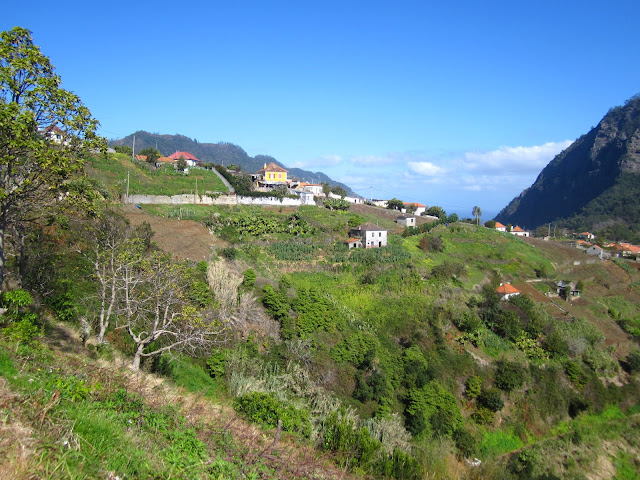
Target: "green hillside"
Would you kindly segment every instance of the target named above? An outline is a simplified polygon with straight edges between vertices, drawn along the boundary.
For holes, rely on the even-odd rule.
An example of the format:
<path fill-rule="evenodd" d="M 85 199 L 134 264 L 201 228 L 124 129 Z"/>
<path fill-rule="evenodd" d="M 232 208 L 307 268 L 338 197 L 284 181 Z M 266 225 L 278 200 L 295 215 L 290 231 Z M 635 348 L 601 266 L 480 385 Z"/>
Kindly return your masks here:
<path fill-rule="evenodd" d="M 94 157 L 89 159 L 85 167 L 88 175 L 101 183 L 117 198 L 127 191 L 127 180 L 129 184 L 129 194 L 160 195 L 192 194 L 196 192 L 196 186 L 200 195 L 206 192 L 228 192 L 227 188 L 213 171 L 202 169 L 191 169 L 186 175 L 176 170 L 171 166 L 159 169 L 151 168 L 145 163 L 131 161 L 130 157 L 122 154 L 110 154 L 105 157 Z"/>
<path fill-rule="evenodd" d="M 16 332 L 17 324 L 5 321 L 3 375 L 15 397 L 42 395 L 33 409 L 12 406 L 25 424 L 36 425 L 40 410 L 56 399 L 46 416 L 51 427 L 36 441 L 38 452 L 71 420 L 91 448 L 78 447 L 75 457 L 54 449 L 40 464 L 25 463 L 25 471 L 46 471 L 60 464 L 74 476 L 97 477 L 106 470 L 142 478 L 173 473 L 182 478 L 237 478 L 255 471 L 260 478 L 306 478 L 292 462 L 285 468 L 256 444 L 247 445 L 246 425 L 225 435 L 214 433 L 233 411 L 265 429 L 267 445 L 274 437 L 278 419 L 283 421 L 282 456 L 298 445 L 315 475 L 331 478 L 347 467 L 350 475 L 395 478 L 460 478 L 479 474 L 481 478 L 547 478 L 580 478 L 581 472 L 606 460 L 620 476 L 636 469 L 638 419 L 637 336 L 638 273 L 612 264 L 600 273 L 598 265 L 575 266 L 570 252 L 557 245 L 532 244 L 510 235 L 460 222 L 411 236 L 369 206 L 338 212 L 316 207 L 284 208 L 182 206 L 181 218 L 200 222 L 229 245 L 215 252 L 209 264 L 190 264 L 189 302 L 209 315 L 219 315 L 225 300 L 212 278 L 213 267 L 228 283 L 240 278 L 232 330 L 222 333 L 220 346 L 171 358 L 165 354 L 143 361 L 142 370 L 160 375 L 169 389 L 178 386 L 206 396 L 203 405 L 227 410 L 208 419 L 189 418 L 188 410 L 176 410 L 139 388 L 138 393 L 121 393 L 127 375 L 108 382 L 92 362 L 131 358 L 133 345 L 125 331 L 108 327 L 107 344 L 85 349 L 80 345 L 61 359 L 51 333 L 59 329 L 40 312 L 35 323 L 44 327 L 45 336 Z M 75 223 L 51 233 L 59 252 L 56 275 L 47 282 L 54 293 L 45 298 L 49 310 L 75 329 L 95 306 L 92 266 L 64 245 L 76 244 Z M 566 314 L 532 294 L 501 303 L 493 291 L 501 280 L 521 285 L 536 279 L 534 293 L 548 289 L 559 279 L 584 280 L 585 294 Z M 388 248 L 349 251 L 343 243 L 350 227 L 369 220 L 391 230 Z M 107 183 L 113 159 L 100 165 L 92 160 L 90 171 Z M 173 217 L 177 206 L 161 205 L 144 207 L 149 214 Z M 126 449 L 96 445 L 106 428 Z M 482 467 L 468 467 L 463 458 L 481 458 Z M 119 406 L 122 400 L 137 405 L 135 412 Z M 152 184 L 166 181 L 140 175 Z M 40 378 L 40 371 L 60 372 Z M 619 276 L 619 283 L 611 282 L 611 272 Z M 320 460 L 329 453 L 332 465 Z M 175 221 L 176 236 L 180 234 L 180 221 Z M 126 424 L 134 418 L 135 432 Z M 119 174 L 128 165 L 121 160 Z M 614 349 L 608 335 L 615 335 Z M 65 282 L 73 274 L 77 282 Z M 79 362 L 86 366 L 68 369 Z"/>

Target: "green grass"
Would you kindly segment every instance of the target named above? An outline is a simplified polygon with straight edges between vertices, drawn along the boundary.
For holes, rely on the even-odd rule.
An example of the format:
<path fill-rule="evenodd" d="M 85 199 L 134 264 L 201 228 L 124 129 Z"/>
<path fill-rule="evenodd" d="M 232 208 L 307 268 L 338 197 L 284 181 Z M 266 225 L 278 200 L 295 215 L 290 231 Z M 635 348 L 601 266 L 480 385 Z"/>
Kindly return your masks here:
<path fill-rule="evenodd" d="M 125 194 L 127 185 L 127 173 L 129 177 L 129 194 L 162 195 L 195 194 L 197 181 L 197 191 L 200 196 L 207 192 L 220 193 L 225 193 L 229 191 L 217 175 L 211 171 L 198 168 L 190 168 L 188 176 L 174 170 L 170 167 L 157 169 L 150 168 L 145 164 L 133 163 L 127 156 L 119 154 L 111 154 L 104 158 L 90 158 L 87 163 L 87 169 L 92 176 L 105 184 L 113 191 Z"/>
<path fill-rule="evenodd" d="M 510 430 L 500 430 L 496 431 L 489 431 L 484 434 L 479 449 L 483 458 L 494 457 L 520 448 L 525 444 Z"/>

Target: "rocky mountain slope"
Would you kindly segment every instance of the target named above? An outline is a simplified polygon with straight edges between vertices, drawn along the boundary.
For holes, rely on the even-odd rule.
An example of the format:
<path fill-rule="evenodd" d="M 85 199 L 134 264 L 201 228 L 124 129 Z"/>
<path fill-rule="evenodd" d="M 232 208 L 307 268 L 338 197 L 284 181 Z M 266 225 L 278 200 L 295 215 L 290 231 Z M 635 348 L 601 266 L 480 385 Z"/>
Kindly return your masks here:
<path fill-rule="evenodd" d="M 135 148 L 137 152 L 148 147 L 156 148 L 164 155 L 169 155 L 177 151 L 188 151 L 204 162 L 228 166 L 232 164 L 239 165 L 246 172 L 255 172 L 263 167 L 265 163 L 274 162 L 289 170 L 289 175 L 310 183 L 327 183 L 331 186 L 339 186 L 345 189 L 349 195 L 355 196 L 354 192 L 346 185 L 332 179 L 322 172 L 313 172 L 297 168 L 290 168 L 284 165 L 273 157 L 266 155 L 249 156 L 240 146 L 228 142 L 210 143 L 201 143 L 194 139 L 189 138 L 183 135 L 170 135 L 150 133 L 145 131 L 139 131 L 124 138 L 110 141 L 109 146 L 120 146 L 124 145 L 133 146 L 133 138 L 135 134 Z"/>
<path fill-rule="evenodd" d="M 626 102 L 624 106 L 612 108 L 595 127 L 554 158 L 542 171 L 532 186 L 525 190 L 497 215 L 495 219 L 503 223 L 517 224 L 531 228 L 555 221 L 576 228 L 594 229 L 617 223 L 622 223 L 635 229 L 640 223 L 640 189 L 640 96 L 635 96 Z"/>

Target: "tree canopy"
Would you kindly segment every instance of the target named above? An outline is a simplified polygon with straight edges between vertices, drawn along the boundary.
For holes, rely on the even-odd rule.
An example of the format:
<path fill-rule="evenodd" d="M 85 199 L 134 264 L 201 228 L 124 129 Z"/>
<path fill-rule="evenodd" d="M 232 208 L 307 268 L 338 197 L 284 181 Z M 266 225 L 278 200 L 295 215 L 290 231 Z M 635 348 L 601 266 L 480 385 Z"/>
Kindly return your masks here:
<path fill-rule="evenodd" d="M 64 197 L 59 190 L 63 187 L 63 179 L 82 168 L 82 155 L 92 149 L 104 148 L 105 142 L 96 135 L 97 122 L 75 94 L 61 87 L 61 80 L 50 61 L 33 42 L 31 32 L 19 26 L 0 34 L 0 284 L 4 282 L 5 259 L 6 254 L 5 235 L 10 229 L 20 235 L 18 227 L 32 217 L 37 216 L 40 208 L 44 202 Z"/>

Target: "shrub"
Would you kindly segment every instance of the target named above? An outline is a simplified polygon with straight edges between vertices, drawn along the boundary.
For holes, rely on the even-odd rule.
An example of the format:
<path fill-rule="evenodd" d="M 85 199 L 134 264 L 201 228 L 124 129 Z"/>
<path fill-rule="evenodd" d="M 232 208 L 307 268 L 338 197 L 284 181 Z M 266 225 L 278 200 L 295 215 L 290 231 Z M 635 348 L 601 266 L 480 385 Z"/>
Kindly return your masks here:
<path fill-rule="evenodd" d="M 311 433 L 311 424 L 308 412 L 278 400 L 271 394 L 259 392 L 252 392 L 234 400 L 234 408 L 238 411 L 246 415 L 249 420 L 267 425 L 271 427 L 276 427 L 278 423 L 278 419 L 282 421 L 282 428 L 284 431 L 297 432 L 308 438 Z"/>
<path fill-rule="evenodd" d="M 455 442 L 456 446 L 460 452 L 464 457 L 469 458 L 474 457 L 477 453 L 478 448 L 477 445 L 477 441 L 471 432 L 466 429 L 462 428 L 463 429 L 456 430 L 453 435 L 453 439 Z"/>
<path fill-rule="evenodd" d="M 449 279 L 453 277 L 463 277 L 466 273 L 466 266 L 461 262 L 453 260 L 445 260 L 443 263 L 434 267 L 433 268 L 431 273 L 434 278 L 441 280 Z"/>
<path fill-rule="evenodd" d="M 521 386 L 524 382 L 524 378 L 526 372 L 525 368 L 517 363 L 506 360 L 499 360 L 497 363 L 497 368 L 495 376 L 495 383 L 497 387 L 506 392 L 510 391 Z"/>
<path fill-rule="evenodd" d="M 249 268 L 243 272 L 243 280 L 242 284 L 247 287 L 252 287 L 255 285 L 257 277 L 256 273 L 253 269 Z"/>
<path fill-rule="evenodd" d="M 207 360 L 206 363 L 207 367 L 206 369 L 209 374 L 212 378 L 223 377 L 226 372 L 226 365 L 228 358 L 229 351 L 225 349 L 221 349 L 213 352 Z"/>
<path fill-rule="evenodd" d="M 226 247 L 221 250 L 220 253 L 222 256 L 229 260 L 233 260 L 237 257 L 238 251 L 235 247 L 229 246 L 231 247 Z"/>
<path fill-rule="evenodd" d="M 411 389 L 408 394 L 407 403 L 407 427 L 412 434 L 419 435 L 434 429 L 439 433 L 450 435 L 463 426 L 463 420 L 455 396 L 437 381 L 432 381 L 420 389 Z"/>
<path fill-rule="evenodd" d="M 584 373 L 577 362 L 568 360 L 565 364 L 565 371 L 569 379 L 578 389 L 582 389 L 588 380 L 588 376 Z"/>
<path fill-rule="evenodd" d="M 482 378 L 477 375 L 471 375 L 467 380 L 465 384 L 466 389 L 465 392 L 466 396 L 471 399 L 475 399 L 481 392 L 482 382 Z"/>
<path fill-rule="evenodd" d="M 640 371 L 640 351 L 634 351 L 627 356 L 626 361 L 631 371 Z"/>
<path fill-rule="evenodd" d="M 483 391 L 478 397 L 478 404 L 489 409 L 494 412 L 498 412 L 504 407 L 504 403 L 501 397 L 500 391 L 496 389 L 488 389 Z"/>

